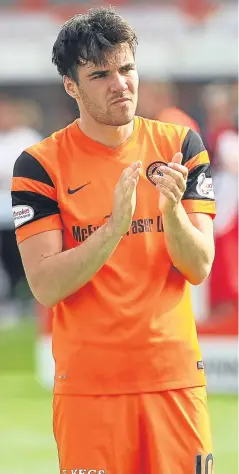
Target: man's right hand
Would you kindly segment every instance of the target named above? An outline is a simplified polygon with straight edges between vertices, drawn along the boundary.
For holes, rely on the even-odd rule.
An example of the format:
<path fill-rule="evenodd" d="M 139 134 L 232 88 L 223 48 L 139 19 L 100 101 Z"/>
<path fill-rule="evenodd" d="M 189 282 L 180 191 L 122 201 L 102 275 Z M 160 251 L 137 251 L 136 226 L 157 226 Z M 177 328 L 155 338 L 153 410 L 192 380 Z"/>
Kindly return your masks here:
<path fill-rule="evenodd" d="M 112 230 L 115 235 L 122 236 L 127 233 L 130 227 L 132 222 L 132 218 L 135 211 L 136 203 L 136 188 L 138 183 L 140 172 L 142 165 L 142 161 L 137 161 L 124 170 L 115 188 L 114 197 L 114 204 L 112 214 L 110 218 L 110 222 L 112 227 Z"/>

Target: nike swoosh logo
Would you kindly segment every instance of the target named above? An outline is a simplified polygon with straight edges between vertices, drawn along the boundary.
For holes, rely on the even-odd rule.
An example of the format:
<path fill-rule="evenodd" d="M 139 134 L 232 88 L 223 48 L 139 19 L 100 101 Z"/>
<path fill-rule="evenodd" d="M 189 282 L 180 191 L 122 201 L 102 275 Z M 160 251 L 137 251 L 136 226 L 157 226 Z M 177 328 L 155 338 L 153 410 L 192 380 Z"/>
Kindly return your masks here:
<path fill-rule="evenodd" d="M 68 188 L 68 194 L 70 194 L 70 195 L 74 194 L 85 187 L 86 186 L 92 183 L 89 182 L 77 188 L 73 189 Z"/>

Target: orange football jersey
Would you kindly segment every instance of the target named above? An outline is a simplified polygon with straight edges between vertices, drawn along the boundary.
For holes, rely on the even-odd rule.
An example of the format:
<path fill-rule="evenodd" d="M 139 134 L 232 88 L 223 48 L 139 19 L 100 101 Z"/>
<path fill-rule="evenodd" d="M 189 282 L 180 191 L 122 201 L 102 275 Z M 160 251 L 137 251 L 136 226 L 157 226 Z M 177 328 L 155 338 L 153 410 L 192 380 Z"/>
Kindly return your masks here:
<path fill-rule="evenodd" d="M 147 392 L 204 385 L 205 380 L 201 354 L 198 344 L 194 318 L 190 298 L 190 286 L 183 276 L 173 265 L 166 248 L 162 220 L 158 207 L 159 192 L 154 183 L 154 174 L 159 172 L 161 164 L 170 162 L 174 154 L 181 150 L 183 154 L 183 162 L 189 169 L 187 187 L 182 203 L 187 213 L 197 212 L 215 215 L 215 208 L 209 159 L 202 141 L 197 133 L 188 128 L 135 117 L 134 130 L 130 138 L 114 150 L 92 140 L 81 131 L 76 121 L 22 153 L 15 163 L 12 185 L 13 211 L 18 243 L 38 233 L 60 228 L 63 232 L 64 250 L 80 245 L 107 220 L 112 211 L 115 186 L 123 170 L 136 160 L 142 160 L 142 172 L 137 189 L 137 205 L 130 230 L 122 239 L 112 255 L 95 275 L 90 282 L 54 307 L 53 330 L 53 352 L 56 364 L 54 393 L 83 394 L 106 394 Z"/>

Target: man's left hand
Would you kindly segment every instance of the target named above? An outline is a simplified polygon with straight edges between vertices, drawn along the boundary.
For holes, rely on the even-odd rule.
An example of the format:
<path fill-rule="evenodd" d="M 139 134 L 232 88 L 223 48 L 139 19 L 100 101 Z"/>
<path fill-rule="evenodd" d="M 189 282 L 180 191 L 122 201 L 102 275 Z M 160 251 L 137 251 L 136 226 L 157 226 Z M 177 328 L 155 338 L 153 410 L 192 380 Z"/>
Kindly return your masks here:
<path fill-rule="evenodd" d="M 179 152 L 174 155 L 171 162 L 168 163 L 168 166 L 164 165 L 160 167 L 160 171 L 164 174 L 161 176 L 154 176 L 154 178 L 157 183 L 156 187 L 160 190 L 159 202 L 159 209 L 163 215 L 172 212 L 177 206 L 180 202 L 186 189 L 188 173 L 188 169 L 181 164 L 183 156 L 182 153 Z"/>

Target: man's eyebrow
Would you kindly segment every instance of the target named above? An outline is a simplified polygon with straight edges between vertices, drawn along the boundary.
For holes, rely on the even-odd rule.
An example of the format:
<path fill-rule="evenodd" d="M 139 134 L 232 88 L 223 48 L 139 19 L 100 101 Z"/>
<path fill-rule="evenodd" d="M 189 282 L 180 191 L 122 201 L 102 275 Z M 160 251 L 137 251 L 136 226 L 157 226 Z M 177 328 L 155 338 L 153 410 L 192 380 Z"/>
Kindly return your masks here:
<path fill-rule="evenodd" d="M 124 65 L 119 68 L 120 70 L 124 69 L 131 68 L 135 67 L 135 63 L 128 63 Z"/>
<path fill-rule="evenodd" d="M 88 74 L 87 73 L 87 77 L 93 77 L 97 75 L 107 74 L 111 71 L 109 70 L 107 70 L 103 69 L 105 70 L 100 70 L 94 71 Z M 119 66 L 119 70 L 125 70 L 123 69 L 133 68 L 135 67 L 135 63 L 128 63 L 124 65 L 123 64 L 120 68 Z"/>
<path fill-rule="evenodd" d="M 110 71 L 108 70 L 97 70 L 99 71 L 95 71 L 91 73 L 87 74 L 87 77 L 93 77 L 97 75 L 104 74 L 106 74 Z"/>

